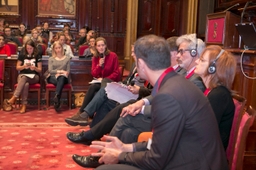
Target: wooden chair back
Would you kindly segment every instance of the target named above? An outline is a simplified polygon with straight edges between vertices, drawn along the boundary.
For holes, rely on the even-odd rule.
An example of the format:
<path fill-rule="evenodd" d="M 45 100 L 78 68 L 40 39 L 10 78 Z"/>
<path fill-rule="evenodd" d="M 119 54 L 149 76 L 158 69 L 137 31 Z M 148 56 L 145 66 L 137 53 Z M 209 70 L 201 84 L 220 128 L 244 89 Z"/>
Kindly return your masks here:
<path fill-rule="evenodd" d="M 233 159 L 231 158 L 233 154 L 235 146 L 235 143 L 239 127 L 242 116 L 244 113 L 245 108 L 246 100 L 245 98 L 237 94 L 232 94 L 233 99 L 235 106 L 235 111 L 232 126 L 230 133 L 229 141 L 228 146 L 226 150 L 226 155 L 228 160 L 229 160 Z"/>
<path fill-rule="evenodd" d="M 245 113 L 246 114 L 243 114 L 239 127 L 237 137 L 236 139 L 234 152 L 232 157 L 229 163 L 230 170 L 242 170 L 243 168 L 243 161 L 246 144 L 246 141 L 249 130 L 253 123 L 256 115 L 256 110 L 249 106 Z"/>

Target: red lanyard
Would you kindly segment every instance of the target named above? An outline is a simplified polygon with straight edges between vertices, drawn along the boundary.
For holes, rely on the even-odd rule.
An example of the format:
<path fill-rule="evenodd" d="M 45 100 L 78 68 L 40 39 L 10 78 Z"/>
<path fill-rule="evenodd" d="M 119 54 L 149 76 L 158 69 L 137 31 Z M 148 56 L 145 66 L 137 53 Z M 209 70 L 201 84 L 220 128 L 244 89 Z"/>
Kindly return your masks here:
<path fill-rule="evenodd" d="M 189 79 L 194 73 L 195 68 L 184 78 Z"/>
<path fill-rule="evenodd" d="M 170 72 L 174 71 L 175 70 L 171 67 L 170 67 L 166 69 L 161 75 L 158 81 L 157 92 L 159 90 L 160 86 L 160 85 L 162 82 L 162 81 L 166 75 Z"/>
<path fill-rule="evenodd" d="M 207 96 L 209 95 L 207 94 L 209 94 L 211 90 L 208 88 L 204 91 L 204 95 Z"/>

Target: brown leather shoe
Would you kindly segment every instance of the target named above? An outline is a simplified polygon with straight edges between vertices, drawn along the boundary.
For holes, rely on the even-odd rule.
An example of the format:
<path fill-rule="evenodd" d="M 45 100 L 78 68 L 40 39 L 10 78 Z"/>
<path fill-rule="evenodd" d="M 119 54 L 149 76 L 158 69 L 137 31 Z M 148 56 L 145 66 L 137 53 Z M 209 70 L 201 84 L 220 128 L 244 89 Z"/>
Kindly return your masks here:
<path fill-rule="evenodd" d="M 5 99 L 3 103 L 3 110 L 6 111 L 12 111 L 12 104 L 7 101 L 9 100 Z"/>
<path fill-rule="evenodd" d="M 24 104 L 21 106 L 20 113 L 25 113 L 26 111 L 26 105 Z"/>

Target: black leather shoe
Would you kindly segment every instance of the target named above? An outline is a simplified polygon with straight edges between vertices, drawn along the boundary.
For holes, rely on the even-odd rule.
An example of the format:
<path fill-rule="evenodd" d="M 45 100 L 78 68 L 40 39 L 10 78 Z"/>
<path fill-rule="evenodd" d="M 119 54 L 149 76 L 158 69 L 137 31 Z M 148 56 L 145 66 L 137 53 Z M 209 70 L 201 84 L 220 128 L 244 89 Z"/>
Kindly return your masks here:
<path fill-rule="evenodd" d="M 90 145 L 92 141 L 87 139 L 86 138 L 84 133 L 86 132 L 82 131 L 83 132 L 79 133 L 68 132 L 67 135 L 66 135 L 69 140 L 75 143 L 81 143 L 86 145 Z"/>
<path fill-rule="evenodd" d="M 83 167 L 94 168 L 95 168 L 101 165 L 103 165 L 98 162 L 98 161 L 100 157 L 94 156 L 81 156 L 74 154 L 72 157 L 75 162 L 79 165 Z"/>

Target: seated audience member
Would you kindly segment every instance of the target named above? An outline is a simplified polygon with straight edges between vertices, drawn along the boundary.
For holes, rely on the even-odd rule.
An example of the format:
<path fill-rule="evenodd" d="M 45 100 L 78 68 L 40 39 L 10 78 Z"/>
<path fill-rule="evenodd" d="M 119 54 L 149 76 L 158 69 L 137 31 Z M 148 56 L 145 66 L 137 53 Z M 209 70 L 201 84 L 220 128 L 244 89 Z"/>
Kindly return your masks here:
<path fill-rule="evenodd" d="M 66 44 L 71 44 L 72 40 L 73 42 L 73 37 L 69 29 L 64 29 L 63 32 L 64 36 L 65 34 L 66 40 Z"/>
<path fill-rule="evenodd" d="M 16 36 L 19 36 L 23 38 L 23 37 L 27 35 L 27 31 L 26 27 L 24 23 L 20 23 L 19 28 L 16 33 Z"/>
<path fill-rule="evenodd" d="M 32 29 L 31 34 L 31 38 L 36 44 L 41 43 L 43 42 L 41 41 L 43 41 L 41 36 L 39 36 L 39 33 L 37 29 Z"/>
<path fill-rule="evenodd" d="M 31 35 L 31 39 L 35 42 L 38 49 L 38 53 L 41 55 L 43 55 L 43 50 L 41 45 L 42 41 L 43 41 L 41 36 L 39 36 L 39 33 L 37 29 L 33 29 L 31 32 L 32 36 Z"/>
<path fill-rule="evenodd" d="M 83 55 L 86 59 L 90 59 L 94 56 L 96 55 L 95 42 L 95 38 L 93 37 L 92 36 L 89 40 L 89 47 L 88 48 L 84 50 Z"/>
<path fill-rule="evenodd" d="M 49 29 L 49 23 L 48 22 L 44 22 L 43 24 L 42 31 L 42 38 L 44 38 L 48 41 L 46 42 L 49 43 L 47 42 L 53 38 L 53 34 Z"/>
<path fill-rule="evenodd" d="M 41 25 L 37 25 L 35 29 L 38 31 L 38 36 L 40 36 L 41 38 L 42 34 L 42 26 Z"/>
<path fill-rule="evenodd" d="M 236 60 L 232 54 L 222 49 L 218 46 L 208 46 L 203 52 L 199 59 L 195 62 L 197 63 L 195 70 L 195 74 L 199 75 L 202 79 L 206 87 L 205 93 L 212 107 L 214 112 L 217 119 L 219 130 L 223 145 L 225 149 L 227 148 L 234 115 L 235 108 L 231 94 L 230 90 L 235 76 L 236 70 Z"/>
<path fill-rule="evenodd" d="M 90 42 L 89 41 L 91 37 L 94 37 L 95 39 L 95 31 L 94 30 L 90 30 L 90 32 L 89 30 L 86 36 L 86 42 L 83 44 L 90 45 Z"/>
<path fill-rule="evenodd" d="M 26 48 L 25 45 L 28 40 L 30 40 L 32 39 L 28 36 L 24 36 L 23 39 L 23 44 L 21 49 L 19 53 L 20 54 L 24 54 L 25 56 L 26 52 Z"/>
<path fill-rule="evenodd" d="M 86 36 L 87 32 L 85 28 L 83 28 L 79 30 L 79 35 L 80 37 L 76 45 L 75 46 L 75 47 L 78 51 L 79 46 L 87 42 Z"/>
<path fill-rule="evenodd" d="M 81 114 L 77 114 L 70 118 L 65 119 L 65 121 L 69 124 L 73 126 L 79 125 L 83 126 L 88 125 L 89 121 L 89 117 L 93 117 L 93 120 L 90 126 L 92 127 L 94 126 L 104 118 L 107 113 L 116 107 L 117 103 L 118 102 L 109 99 L 106 93 L 105 88 L 106 87 L 102 87 L 95 95 L 88 105 L 84 108 L 82 113 Z M 136 77 L 140 77 L 138 76 L 137 75 L 136 68 L 135 66 L 131 69 L 130 74 L 127 78 L 123 83 L 124 84 L 128 86 L 127 90 L 131 91 L 134 94 L 139 94 L 139 99 L 146 96 L 150 95 L 151 91 L 147 88 L 144 87 L 144 80 L 141 80 Z M 71 142 L 72 141 L 72 137 L 70 137 Z M 133 86 L 130 85 L 133 84 Z"/>
<path fill-rule="evenodd" d="M 53 35 L 52 39 L 50 41 L 51 45 L 52 44 L 56 41 L 58 41 L 60 33 L 61 35 L 62 33 L 63 32 L 58 32 L 54 35 Z M 52 46 L 47 46 L 50 47 Z"/>
<path fill-rule="evenodd" d="M 64 34 L 62 33 L 63 34 L 59 34 L 59 39 L 58 40 L 63 47 L 64 51 L 64 53 L 67 57 L 71 58 L 74 57 L 72 50 L 70 46 L 71 45 L 66 44 L 66 38 Z"/>
<path fill-rule="evenodd" d="M 17 37 L 11 35 L 11 28 L 9 27 L 5 27 L 4 30 L 5 41 L 8 42 L 15 42 L 18 46 L 22 46 L 21 42 L 17 39 L 19 38 L 15 38 Z"/>
<path fill-rule="evenodd" d="M 42 56 L 38 55 L 38 52 L 35 44 L 32 40 L 28 40 L 25 45 L 25 54 L 20 54 L 17 61 L 16 68 L 19 72 L 18 81 L 18 85 L 11 99 L 7 100 L 7 98 L 4 102 L 4 111 L 8 111 L 12 110 L 12 106 L 20 95 L 22 95 L 22 106 L 20 110 L 20 113 L 25 113 L 26 109 L 28 93 L 29 88 L 29 84 L 34 84 L 39 82 L 39 75 L 38 75 L 42 70 Z"/>
<path fill-rule="evenodd" d="M 136 63 L 139 75 L 144 79 L 148 80 L 154 87 L 152 93 L 152 122 L 153 136 L 151 142 L 141 142 L 130 144 L 124 144 L 115 137 L 108 136 L 104 136 L 108 142 L 98 141 L 93 141 L 91 147 L 99 149 L 100 151 L 91 155 L 100 157 L 99 163 L 105 163 L 96 169 L 106 170 L 110 169 L 114 170 L 121 169 L 155 169 L 164 170 L 175 169 L 179 170 L 188 169 L 198 169 L 202 170 L 209 169 L 218 169 L 227 170 L 228 166 L 225 154 L 219 134 L 216 120 L 213 111 L 209 102 L 200 90 L 192 83 L 176 73 L 170 65 L 170 51 L 168 43 L 162 38 L 153 35 L 149 35 L 138 39 L 135 43 L 135 48 Z M 87 161 L 84 157 L 77 155 L 73 155 L 73 160 L 80 165 Z"/>
<path fill-rule="evenodd" d="M 71 58 L 65 55 L 64 54 L 64 49 L 62 45 L 59 41 L 56 41 L 53 45 L 53 50 L 52 57 L 50 57 L 48 61 L 48 65 L 49 77 L 46 79 L 48 83 L 54 84 L 56 87 L 55 95 L 54 100 L 54 107 L 57 112 L 59 111 L 60 107 L 60 100 L 62 93 L 63 88 L 65 84 L 69 83 L 70 65 L 70 60 Z"/>
<path fill-rule="evenodd" d="M 5 44 L 5 40 L 4 36 L 0 34 L 0 55 L 5 54 L 3 55 L 11 56 L 11 51 L 9 46 Z"/>
<path fill-rule="evenodd" d="M 106 40 L 102 37 L 98 37 L 96 40 L 95 44 L 96 50 L 96 54 L 97 55 L 92 58 L 92 64 L 91 73 L 94 78 L 98 80 L 99 80 L 99 82 L 103 80 L 103 83 L 94 83 L 90 85 L 88 90 L 84 98 L 83 103 L 79 110 L 76 114 L 80 115 L 83 111 L 84 113 L 84 108 L 88 105 L 93 98 L 96 92 L 100 90 L 101 86 L 105 87 L 106 82 L 114 81 L 116 82 L 120 81 L 120 76 L 118 58 L 116 54 L 108 49 Z"/>
<path fill-rule="evenodd" d="M 119 118 L 121 113 L 122 109 L 130 104 L 137 102 L 136 101 L 136 100 L 131 100 L 126 103 L 118 105 L 118 106 L 113 109 L 105 116 L 103 120 L 98 123 L 89 130 L 87 131 L 83 131 L 80 133 L 73 133 L 71 132 L 67 133 L 67 138 L 73 142 L 80 143 L 90 144 L 93 140 L 99 139 L 104 135 L 110 132 L 113 127 Z M 178 46 L 177 48 L 176 41 L 177 37 L 171 37 L 167 39 L 170 47 L 170 51 L 171 65 L 175 70 L 179 74 L 183 75 L 185 71 L 184 71 L 178 66 L 177 59 L 177 55 L 176 57 Z M 140 124 L 139 124 L 135 127 L 140 127 L 141 132 L 142 131 L 147 131 L 151 130 L 150 127 L 151 120 L 150 119 L 150 115 L 146 115 L 148 116 L 143 116 L 139 117 Z M 147 88 L 141 87 L 138 89 L 140 94 L 138 99 L 145 97 L 149 95 L 151 91 L 147 90 L 152 88 L 150 84 Z M 66 122 L 70 121 L 70 123 L 77 123 L 80 125 L 85 123 L 85 121 L 80 118 L 78 122 L 78 119 L 77 121 L 73 120 L 73 122 L 70 120 L 65 120 Z M 139 132 L 134 133 L 136 134 L 128 134 L 131 136 L 127 136 L 126 139 L 130 138 L 134 140 L 134 136 L 139 134 Z M 130 87 L 132 86 L 129 86 L 131 91 L 136 91 L 136 86 Z M 127 77 L 127 80 L 131 80 L 134 75 L 134 74 L 131 74 L 131 76 Z M 132 49 L 132 55 L 135 60 L 134 51 L 132 47 Z M 93 160 L 96 158 L 92 157 L 91 158 L 87 160 Z M 139 121 L 138 120 L 134 120 L 134 123 Z M 85 107 L 84 111 L 88 110 Z M 134 71 L 129 71 L 132 73 L 132 72 L 136 73 Z M 147 107 L 145 110 L 149 110 Z M 97 116 L 98 111 L 95 115 Z M 99 91 L 98 93 L 95 95 L 98 95 Z"/>

